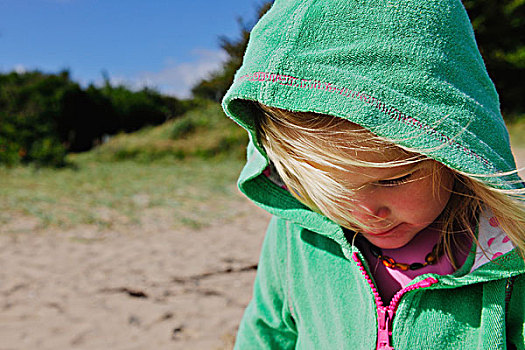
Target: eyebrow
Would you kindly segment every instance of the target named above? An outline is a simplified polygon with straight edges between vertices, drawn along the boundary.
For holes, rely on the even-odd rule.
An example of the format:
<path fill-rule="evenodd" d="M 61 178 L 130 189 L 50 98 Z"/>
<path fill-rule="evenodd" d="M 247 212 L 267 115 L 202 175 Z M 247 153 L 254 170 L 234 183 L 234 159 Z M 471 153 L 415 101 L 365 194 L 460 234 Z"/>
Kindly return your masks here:
<path fill-rule="evenodd" d="M 388 180 L 386 181 L 391 180 L 403 177 L 413 172 L 419 168 L 420 168 L 420 165 L 418 164 L 414 164 L 414 165 L 409 168 L 409 169 L 396 173 L 393 174 L 395 175 L 390 176 L 376 180 L 377 181 Z"/>
<path fill-rule="evenodd" d="M 417 163 L 413 164 L 409 164 L 405 166 L 410 166 L 409 168 L 389 175 L 390 176 L 385 176 L 377 178 L 373 178 L 373 175 L 371 175 L 372 179 L 359 186 L 351 188 L 351 190 L 356 191 L 357 191 L 369 185 L 379 181 L 385 181 L 392 180 L 403 177 L 413 172 L 419 168 L 421 167 L 420 163 Z"/>

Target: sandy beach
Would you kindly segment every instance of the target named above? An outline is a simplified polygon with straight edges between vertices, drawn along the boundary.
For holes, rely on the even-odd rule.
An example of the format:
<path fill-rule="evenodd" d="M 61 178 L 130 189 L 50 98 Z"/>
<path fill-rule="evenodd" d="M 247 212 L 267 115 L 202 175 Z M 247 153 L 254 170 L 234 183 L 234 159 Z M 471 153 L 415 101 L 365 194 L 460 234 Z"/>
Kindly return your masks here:
<path fill-rule="evenodd" d="M 31 220 L 22 217 L 17 219 L 7 233 L 5 226 L 0 238 L 0 350 L 42 349 L 230 349 L 243 311 L 250 298 L 261 243 L 269 215 L 247 202 L 234 222 L 218 222 L 202 229 L 170 230 L 171 218 L 158 211 L 145 213 L 140 227 L 103 231 L 87 226 L 65 231 L 47 230 L 33 232 Z"/>

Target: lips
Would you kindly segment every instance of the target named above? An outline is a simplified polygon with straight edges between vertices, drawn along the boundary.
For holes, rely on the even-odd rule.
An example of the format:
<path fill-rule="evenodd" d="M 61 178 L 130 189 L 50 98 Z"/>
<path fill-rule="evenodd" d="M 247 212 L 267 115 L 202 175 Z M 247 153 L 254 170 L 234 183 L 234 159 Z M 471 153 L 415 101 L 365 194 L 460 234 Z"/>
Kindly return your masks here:
<path fill-rule="evenodd" d="M 385 231 L 377 232 L 365 232 L 368 234 L 375 236 L 382 236 L 390 234 L 394 232 L 401 224 L 399 224 Z"/>

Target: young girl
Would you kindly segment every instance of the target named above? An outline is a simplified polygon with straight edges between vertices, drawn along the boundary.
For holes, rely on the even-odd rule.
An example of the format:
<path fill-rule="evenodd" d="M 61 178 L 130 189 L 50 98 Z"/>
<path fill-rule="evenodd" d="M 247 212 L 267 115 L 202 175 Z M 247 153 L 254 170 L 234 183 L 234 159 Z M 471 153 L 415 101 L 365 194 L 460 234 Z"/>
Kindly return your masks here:
<path fill-rule="evenodd" d="M 459 0 L 400 0 L 378 1 L 278 0 L 253 29 L 244 62 L 222 104 L 227 114 L 248 130 L 251 140 L 248 150 L 248 162 L 239 179 L 239 187 L 253 201 L 273 214 L 261 255 L 253 296 L 238 331 L 236 349 L 486 349 L 525 348 L 525 263 L 525 211 L 522 181 L 517 175 L 496 92 L 486 72 L 467 15 Z"/>

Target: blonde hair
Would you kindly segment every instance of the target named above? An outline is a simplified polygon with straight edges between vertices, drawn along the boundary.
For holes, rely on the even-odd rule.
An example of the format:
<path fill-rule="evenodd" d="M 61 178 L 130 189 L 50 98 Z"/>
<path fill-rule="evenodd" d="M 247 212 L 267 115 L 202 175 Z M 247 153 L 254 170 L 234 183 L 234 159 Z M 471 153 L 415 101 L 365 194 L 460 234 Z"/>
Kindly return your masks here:
<path fill-rule="evenodd" d="M 360 126 L 342 118 L 310 112 L 292 112 L 259 104 L 260 110 L 256 124 L 258 139 L 287 187 L 296 198 L 313 210 L 323 214 L 342 226 L 354 230 L 362 225 L 348 210 L 352 203 L 355 190 L 346 185 L 344 178 L 335 175 L 339 170 L 347 173 L 349 166 L 383 168 L 413 164 L 422 166 L 431 164 L 430 176 L 433 176 L 434 194 L 442 184 L 439 175 L 444 170 L 454 176 L 454 183 L 450 198 L 438 219 L 441 226 L 441 238 L 440 245 L 456 268 L 452 247 L 464 249 L 455 233 L 462 232 L 467 234 L 476 242 L 475 229 L 479 214 L 484 207 L 490 208 L 503 229 L 522 255 L 525 251 L 525 206 L 521 192 L 496 189 L 485 184 L 477 177 L 456 171 L 413 150 L 402 147 L 376 135 Z M 357 154 L 373 154 L 375 161 L 366 161 Z"/>

